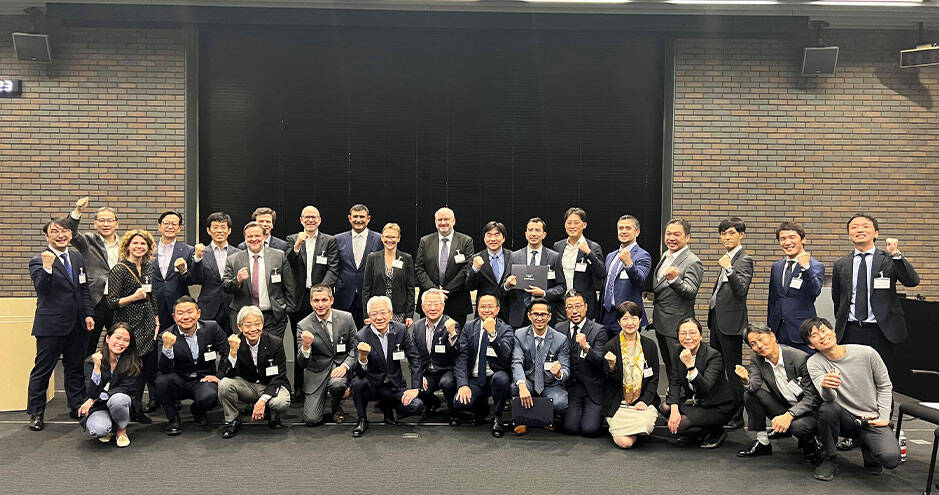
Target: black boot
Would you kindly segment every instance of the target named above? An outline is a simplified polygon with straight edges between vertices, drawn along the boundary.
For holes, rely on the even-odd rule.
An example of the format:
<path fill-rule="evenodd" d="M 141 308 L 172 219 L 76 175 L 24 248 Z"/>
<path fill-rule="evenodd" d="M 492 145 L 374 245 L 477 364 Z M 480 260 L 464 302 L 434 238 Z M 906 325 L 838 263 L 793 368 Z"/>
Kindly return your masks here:
<path fill-rule="evenodd" d="M 352 436 L 355 438 L 361 437 L 367 430 L 369 425 L 368 421 L 365 417 L 360 417 L 357 424 L 352 431 Z"/>

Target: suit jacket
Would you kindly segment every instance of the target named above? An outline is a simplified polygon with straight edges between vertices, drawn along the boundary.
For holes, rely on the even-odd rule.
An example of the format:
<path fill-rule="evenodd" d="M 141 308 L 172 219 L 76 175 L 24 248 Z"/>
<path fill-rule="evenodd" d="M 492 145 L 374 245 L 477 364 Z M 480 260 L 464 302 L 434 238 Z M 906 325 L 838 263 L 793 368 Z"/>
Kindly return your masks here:
<path fill-rule="evenodd" d="M 543 373 L 545 387 L 553 385 L 563 385 L 570 376 L 570 349 L 568 337 L 548 326 L 544 336 L 545 356 L 545 362 L 559 361 L 562 367 L 561 378 L 557 378 L 543 367 L 544 362 L 536 362 L 535 336 L 533 328 L 529 326 L 515 330 L 515 339 L 512 364 L 513 383 L 524 381 L 534 382 L 535 373 Z"/>
<path fill-rule="evenodd" d="M 697 371 L 697 375 L 690 383 L 687 378 L 688 370 L 679 357 L 682 348 L 672 358 L 672 371 L 666 398 L 666 404 L 677 404 L 682 401 L 693 397 L 697 398 L 703 407 L 714 407 L 733 402 L 733 395 L 725 375 L 722 358 L 720 352 L 703 343 L 698 348 L 694 366 Z M 689 387 L 689 382 L 693 388 Z"/>
<path fill-rule="evenodd" d="M 596 291 L 602 288 L 606 273 L 602 250 L 599 244 L 586 238 L 582 237 L 590 249 L 590 254 L 584 254 L 578 250 L 576 263 L 586 262 L 588 269 L 583 272 L 574 271 L 573 282 L 573 287 L 568 287 L 584 294 L 588 307 L 587 318 L 596 320 L 599 313 Z M 567 242 L 566 238 L 555 242 L 553 248 L 558 254 L 559 258 L 563 258 L 563 253 Z M 557 276 L 564 277 L 563 270 Z"/>
<path fill-rule="evenodd" d="M 216 322 L 200 320 L 195 334 L 199 347 L 196 361 L 192 359 L 191 348 L 176 324 L 164 331 L 174 335 L 178 338 L 173 346 L 173 359 L 169 358 L 165 355 L 161 336 L 157 340 L 158 371 L 162 374 L 169 374 L 174 373 L 184 378 L 202 378 L 209 375 L 222 376 L 217 367 L 216 360 L 205 361 L 205 353 L 215 351 L 218 357 L 225 359 L 229 352 L 229 346 L 226 334 Z"/>
<path fill-rule="evenodd" d="M 747 309 L 747 296 L 753 273 L 753 259 L 741 248 L 731 260 L 732 270 L 726 281 L 722 282 L 720 273 L 725 271 L 721 267 L 712 295 L 716 302 L 714 307 L 709 309 L 707 325 L 709 329 L 716 330 L 725 335 L 737 335 L 744 336 L 748 322 Z"/>
<path fill-rule="evenodd" d="M 824 279 L 825 266 L 813 258 L 810 259 L 810 265 L 808 270 L 804 271 L 799 263 L 795 263 L 792 274 L 787 281 L 783 282 L 782 277 L 786 262 L 785 258 L 775 262 L 772 266 L 769 286 L 767 323 L 782 342 L 798 344 L 803 343 L 798 330 L 803 320 L 817 316 L 814 303 L 821 290 Z M 790 287 L 791 278 L 801 277 L 803 281 L 801 288 L 795 289 Z"/>
<path fill-rule="evenodd" d="M 679 277 L 672 283 L 668 283 L 667 278 L 658 276 L 659 269 L 666 258 L 664 254 L 652 275 L 654 283 L 653 323 L 656 333 L 677 338 L 677 331 L 678 323 L 685 318 L 694 316 L 694 308 L 695 300 L 703 275 L 702 261 L 689 249 L 677 256 L 672 265 L 679 270 Z"/>
<path fill-rule="evenodd" d="M 566 291 L 566 283 L 563 273 L 560 257 L 557 252 L 542 245 L 539 265 L 549 267 L 547 286 L 545 290 L 545 298 L 551 303 L 552 317 L 552 325 L 559 321 L 563 321 L 567 317 L 564 308 L 564 295 Z M 530 300 L 528 292 L 520 289 L 508 290 L 507 300 L 508 304 L 507 322 L 514 328 L 518 328 L 528 325 L 526 301 Z M 512 252 L 508 266 L 509 272 L 513 264 L 528 264 L 530 260 L 526 259 L 528 247 Z M 505 306 L 501 306 L 504 314 Z"/>
<path fill-rule="evenodd" d="M 296 307 L 294 286 L 295 282 L 290 265 L 284 252 L 271 247 L 264 247 L 263 254 L 266 272 L 265 277 L 272 313 L 277 322 L 286 318 L 287 314 L 294 311 Z M 235 316 L 242 307 L 252 304 L 252 277 L 239 284 L 237 280 L 237 273 L 242 268 L 249 268 L 250 250 L 236 252 L 227 258 L 222 287 L 226 293 L 232 294 L 232 299 L 229 307 Z M 272 283 L 272 275 L 275 270 L 281 275 L 281 283 Z"/>
<path fill-rule="evenodd" d="M 161 329 L 165 329 L 174 324 L 172 316 L 174 303 L 181 296 L 190 295 L 188 286 L 192 284 L 191 272 L 187 270 L 186 274 L 180 274 L 174 267 L 175 260 L 182 257 L 186 262 L 188 268 L 193 266 L 194 247 L 176 240 L 165 278 L 161 271 L 158 256 L 159 239 L 157 245 L 151 264 L 153 271 L 152 289 L 157 301 Z"/>
<path fill-rule="evenodd" d="M 82 417 L 79 422 L 84 428 L 88 419 L 93 412 L 100 410 L 107 410 L 107 399 L 101 397 L 103 392 L 107 398 L 119 393 L 125 394 L 132 398 L 135 396 L 137 376 L 130 376 L 111 372 L 109 364 L 102 361 L 100 369 L 100 379 L 98 384 L 93 383 L 92 376 L 94 369 L 94 362 L 90 357 L 85 360 L 84 366 L 85 392 L 88 398 L 95 400 L 88 414 Z"/>
<path fill-rule="evenodd" d="M 795 418 L 806 415 L 814 414 L 822 402 L 821 398 L 813 383 L 808 371 L 806 363 L 809 355 L 803 351 L 783 344 L 779 344 L 781 354 L 788 381 L 797 380 L 802 392 L 797 397 L 797 401 L 789 410 Z M 764 357 L 754 354 L 748 367 L 749 383 L 746 387 L 747 392 L 754 393 L 762 387 L 766 389 L 782 404 L 789 404 L 780 390 L 771 365 Z"/>
<path fill-rule="evenodd" d="M 230 355 L 223 356 L 220 362 L 218 371 L 219 375 L 229 378 L 241 377 L 248 382 L 265 385 L 264 394 L 276 396 L 281 386 L 290 390 L 290 384 L 287 374 L 286 356 L 282 339 L 268 333 L 262 333 L 258 343 L 257 366 L 253 361 L 250 348 L 244 335 L 239 333 L 240 344 L 235 364 L 232 365 Z M 267 371 L 270 366 L 277 366 L 276 374 L 268 375 Z"/>
<path fill-rule="evenodd" d="M 571 321 L 565 321 L 559 324 L 556 330 L 569 339 L 571 376 L 568 382 L 568 386 L 575 381 L 583 384 L 590 399 L 600 405 L 604 398 L 607 378 L 604 369 L 606 363 L 603 357 L 605 353 L 604 349 L 608 339 L 608 334 L 605 327 L 589 319 L 584 319 L 582 323 L 581 333 L 585 334 L 590 350 L 582 358 L 582 348 L 570 335 Z"/>
<path fill-rule="evenodd" d="M 415 299 L 414 299 L 416 279 L 413 259 L 410 254 L 397 250 L 396 259 L 402 261 L 402 268 L 392 268 L 392 304 L 394 313 L 404 313 L 407 318 L 411 318 L 415 309 Z M 369 253 L 365 262 L 363 296 L 363 308 L 364 318 L 368 318 L 366 303 L 370 297 L 386 295 L 385 265 L 384 250 Z"/>
<path fill-rule="evenodd" d="M 369 230 L 366 239 L 365 247 L 360 265 L 356 265 L 353 248 L 352 230 L 335 235 L 335 238 L 339 253 L 339 277 L 335 286 L 335 298 L 334 307 L 347 310 L 351 307 L 356 293 L 361 294 L 363 289 L 365 264 L 368 255 L 373 252 L 383 250 L 381 235 L 377 232 Z M 363 306 L 365 302 L 363 297 Z"/>
<path fill-rule="evenodd" d="M 80 233 L 78 229 L 80 221 L 67 214 L 63 227 L 69 228 L 73 233 L 71 244 L 80 252 L 85 260 L 89 296 L 93 305 L 97 305 L 102 299 L 111 268 L 108 263 L 107 250 L 99 235 L 95 232 Z"/>
<path fill-rule="evenodd" d="M 302 346 L 302 331 L 310 331 L 314 336 L 309 357 L 305 357 L 302 352 L 297 352 L 295 365 L 305 370 L 303 386 L 305 393 L 312 393 L 331 377 L 332 370 L 345 364 L 347 371 L 347 376 L 351 375 L 355 359 L 357 341 L 355 323 L 350 313 L 333 308 L 331 311 L 332 321 L 333 338 L 331 339 L 325 327 L 321 324 L 317 315 L 312 313 L 298 322 L 297 349 Z M 338 345 L 345 345 L 345 350 L 340 353 Z"/>
<path fill-rule="evenodd" d="M 293 247 L 299 234 L 292 234 L 287 237 L 289 248 L 285 250 L 291 266 L 294 279 L 293 287 L 296 291 L 294 298 L 297 308 L 309 304 L 310 294 L 306 287 L 307 273 L 307 262 L 308 256 L 326 256 L 326 264 L 317 263 L 315 259 L 311 271 L 311 278 L 312 286 L 321 283 L 331 286 L 335 285 L 339 278 L 339 253 L 338 246 L 333 236 L 318 231 L 314 247 L 314 253 L 307 253 L 306 243 L 302 244 L 299 251 L 294 251 Z"/>
<path fill-rule="evenodd" d="M 479 354 L 480 332 L 485 331 L 482 327 L 482 321 L 479 317 L 468 322 L 460 333 L 459 350 L 455 363 L 454 374 L 458 387 L 467 386 L 472 375 L 474 365 Z M 511 373 L 514 343 L 514 330 L 502 320 L 496 318 L 496 338 L 488 343 L 495 353 L 496 357 L 487 357 L 487 364 L 493 372 L 502 372 Z"/>
<path fill-rule="evenodd" d="M 201 260 L 194 260 L 190 268 L 192 284 L 201 284 L 201 289 L 198 299 L 198 303 L 204 314 L 213 317 L 218 316 L 220 308 L 228 308 L 232 302 L 232 296 L 221 289 L 224 275 L 224 270 L 220 273 L 215 255 L 210 244 L 206 249 Z M 228 258 L 240 251 L 227 243 L 226 248 Z"/>
<path fill-rule="evenodd" d="M 455 340 L 451 343 L 445 324 L 451 318 L 444 314 L 438 321 L 432 332 L 432 343 L 429 349 L 427 345 L 427 318 L 422 318 L 414 322 L 411 327 L 412 336 L 421 358 L 421 369 L 422 375 L 429 371 L 433 372 L 453 370 L 460 350 L 460 325 L 457 321 Z M 436 345 L 444 345 L 444 353 L 436 352 Z"/>
<path fill-rule="evenodd" d="M 476 290 L 476 300 L 485 295 L 493 295 L 499 302 L 500 310 L 498 318 L 506 319 L 509 305 L 506 291 L 504 287 L 505 282 L 511 274 L 511 251 L 503 247 L 502 251 L 503 271 L 498 281 L 490 263 L 490 255 L 487 248 L 471 256 L 469 261 L 466 265 L 466 287 L 468 291 Z M 472 261 L 475 256 L 479 256 L 483 259 L 483 263 L 478 272 L 473 270 Z"/>
<path fill-rule="evenodd" d="M 604 359 L 603 367 L 607 380 L 604 398 L 602 404 L 602 416 L 610 417 L 614 416 L 623 399 L 623 360 L 620 340 L 618 335 L 606 343 L 603 350 L 603 355 L 611 351 L 616 357 L 616 361 L 612 370 L 610 370 Z M 658 407 L 660 400 L 657 392 L 660 372 L 659 365 L 659 358 L 657 346 L 654 340 L 648 337 L 639 335 L 639 339 L 645 361 L 644 372 L 641 387 L 640 394 L 636 402 L 642 402 L 651 407 Z M 645 369 L 650 370 L 647 377 Z"/>
<path fill-rule="evenodd" d="M 407 388 L 420 390 L 423 384 L 421 368 L 421 358 L 413 339 L 404 324 L 396 322 L 390 322 L 387 332 L 388 340 L 388 355 L 383 355 L 380 340 L 374 335 L 371 325 L 367 325 L 360 329 L 357 335 L 358 341 L 367 343 L 372 347 L 367 359 L 367 365 L 363 366 L 359 359 L 355 360 L 354 371 L 357 377 L 366 378 L 373 386 L 378 387 L 387 383 L 399 391 Z M 408 362 L 411 378 L 411 386 L 408 387 L 404 379 L 400 360 L 392 359 L 396 349 L 404 352 Z"/>
<path fill-rule="evenodd" d="M 639 305 L 641 312 L 641 326 L 649 325 L 642 298 L 642 294 L 652 263 L 650 254 L 636 243 L 630 250 L 633 265 L 627 268 L 621 262 L 617 263 L 619 253 L 618 249 L 607 254 L 605 264 L 607 275 L 600 289 L 602 301 L 605 309 L 607 296 L 606 285 L 608 279 L 613 278 L 613 292 L 611 304 L 611 312 L 615 314 L 615 307 L 625 301 L 632 301 Z M 617 265 L 617 270 L 613 274 L 613 267 Z"/>
<path fill-rule="evenodd" d="M 37 254 L 29 262 L 30 275 L 37 294 L 37 303 L 31 335 L 38 337 L 55 336 L 66 336 L 78 327 L 84 328 L 84 318 L 94 316 L 94 306 L 89 296 L 88 283 L 79 283 L 80 273 L 86 273 L 84 258 L 78 251 L 71 249 L 68 252 L 73 275 L 70 279 L 63 262 L 57 256 L 50 275 L 43 269 L 41 255 Z"/>
<path fill-rule="evenodd" d="M 449 292 L 446 304 L 448 314 L 468 314 L 472 312 L 472 306 L 469 293 L 465 286 L 466 276 L 465 265 L 470 262 L 474 252 L 473 239 L 468 235 L 455 231 L 449 247 L 449 255 L 445 273 L 443 287 L 439 283 L 439 233 L 435 232 L 421 237 L 415 259 L 415 272 L 420 291 L 419 300 L 425 291 L 434 288 L 441 288 Z M 457 263 L 454 258 L 459 254 L 465 257 L 462 263 Z"/>
<path fill-rule="evenodd" d="M 271 235 L 267 243 L 266 247 L 270 247 L 279 250 L 286 251 L 292 248 L 293 243 L 289 243 L 284 240 L 277 237 Z M 237 247 L 237 249 L 242 250 L 247 250 L 247 245 L 243 240 Z"/>
<path fill-rule="evenodd" d="M 901 282 L 904 286 L 913 287 L 920 283 L 919 275 L 905 257 L 895 260 L 885 251 L 877 248 L 873 255 L 871 269 L 868 275 L 868 290 L 871 312 L 888 341 L 896 344 L 904 341 L 908 334 L 903 310 L 896 292 L 896 281 Z M 849 315 L 854 290 L 853 283 L 853 260 L 855 256 L 853 252 L 835 261 L 831 287 L 836 317 L 836 331 L 839 341 L 843 335 Z M 882 276 L 890 279 L 889 289 L 874 289 L 872 279 Z"/>

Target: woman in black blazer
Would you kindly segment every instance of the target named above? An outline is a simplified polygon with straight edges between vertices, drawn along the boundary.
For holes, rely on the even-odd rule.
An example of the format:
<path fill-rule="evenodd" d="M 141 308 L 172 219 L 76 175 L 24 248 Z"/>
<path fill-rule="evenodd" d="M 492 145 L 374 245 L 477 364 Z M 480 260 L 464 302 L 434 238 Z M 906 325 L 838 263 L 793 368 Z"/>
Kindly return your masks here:
<path fill-rule="evenodd" d="M 116 443 L 118 447 L 127 447 L 130 443 L 126 430 L 130 417 L 132 398 L 135 394 L 137 377 L 141 374 L 142 366 L 136 351 L 136 347 L 130 326 L 124 322 L 117 322 L 107 331 L 102 348 L 85 361 L 85 390 L 89 398 L 79 407 L 80 423 L 92 437 L 107 444 L 116 432 Z"/>
<path fill-rule="evenodd" d="M 611 436 L 618 447 L 626 449 L 634 445 L 639 434 L 650 435 L 658 416 L 657 407 L 660 401 L 657 391 L 659 376 L 659 358 L 655 340 L 639 335 L 642 310 L 634 301 L 624 301 L 615 308 L 621 331 L 617 336 L 609 340 L 605 347 L 606 372 L 608 383 L 601 411 L 607 419 Z"/>
<path fill-rule="evenodd" d="M 365 262 L 363 294 L 365 318 L 369 318 L 366 308 L 368 300 L 374 296 L 386 296 L 391 299 L 394 313 L 393 320 L 405 324 L 410 327 L 413 321 L 412 317 L 415 309 L 415 290 L 416 278 L 413 259 L 410 254 L 398 251 L 397 247 L 401 233 L 400 227 L 395 223 L 388 223 L 382 228 L 381 238 L 385 248 L 381 251 L 370 253 Z"/>

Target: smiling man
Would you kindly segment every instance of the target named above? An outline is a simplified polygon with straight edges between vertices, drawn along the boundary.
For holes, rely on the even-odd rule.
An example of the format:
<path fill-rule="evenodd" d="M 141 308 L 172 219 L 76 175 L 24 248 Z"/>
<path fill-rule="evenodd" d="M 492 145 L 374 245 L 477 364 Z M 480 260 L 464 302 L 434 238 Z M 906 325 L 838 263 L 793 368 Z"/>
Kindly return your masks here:
<path fill-rule="evenodd" d="M 799 326 L 805 320 L 816 316 L 814 303 L 821 290 L 824 279 L 825 266 L 804 250 L 806 231 L 800 224 L 792 222 L 783 222 L 776 230 L 776 236 L 785 257 L 772 265 L 769 286 L 767 322 L 776 334 L 778 341 L 809 353 L 815 352 L 799 336 Z"/>
<path fill-rule="evenodd" d="M 194 248 L 194 262 L 191 270 L 193 283 L 202 285 L 197 301 L 207 320 L 215 321 L 228 336 L 232 333 L 232 317 L 229 313 L 228 308 L 232 298 L 222 290 L 221 286 L 228 257 L 239 251 L 228 243 L 228 238 L 231 231 L 231 219 L 229 215 L 223 212 L 214 212 L 206 218 L 206 230 L 212 240 L 208 247 L 200 243 L 196 244 Z"/>
<path fill-rule="evenodd" d="M 188 286 L 193 283 L 188 268 L 193 265 L 194 247 L 177 240 L 183 225 L 182 213 L 171 210 L 162 213 L 158 219 L 158 229 L 161 235 L 157 247 L 154 258 L 151 262 L 154 272 L 153 291 L 156 296 L 159 312 L 161 331 L 172 325 L 172 311 L 173 303 L 180 297 L 190 294 Z M 152 400 L 144 412 L 150 412 L 156 407 Z"/>
<path fill-rule="evenodd" d="M 368 254 L 382 250 L 381 237 L 379 233 L 369 229 L 368 225 L 371 219 L 370 212 L 364 204 L 356 204 L 350 208 L 348 219 L 351 229 L 345 232 L 339 233 L 335 237 L 339 253 L 339 278 L 335 286 L 335 308 L 349 312 L 353 317 L 358 329 L 363 325 L 363 303 L 362 298 L 365 262 Z"/>
<path fill-rule="evenodd" d="M 478 298 L 483 295 L 492 295 L 498 299 L 502 308 L 506 308 L 499 316 L 506 320 L 508 311 L 506 281 L 511 275 L 511 268 L 510 259 L 512 252 L 503 248 L 507 233 L 503 223 L 496 221 L 490 221 L 484 227 L 482 231 L 484 241 L 486 248 L 473 256 L 472 263 L 467 267 L 466 282 L 467 289 L 471 291 L 475 290 Z"/>
<path fill-rule="evenodd" d="M 420 240 L 415 259 L 415 273 L 421 292 L 419 298 L 428 290 L 432 288 L 442 289 L 446 297 L 445 313 L 461 324 L 465 322 L 468 314 L 473 311 L 469 291 L 466 287 L 466 266 L 475 251 L 472 237 L 454 230 L 456 222 L 454 211 L 447 207 L 437 209 L 434 219 L 437 232 L 423 236 Z"/>

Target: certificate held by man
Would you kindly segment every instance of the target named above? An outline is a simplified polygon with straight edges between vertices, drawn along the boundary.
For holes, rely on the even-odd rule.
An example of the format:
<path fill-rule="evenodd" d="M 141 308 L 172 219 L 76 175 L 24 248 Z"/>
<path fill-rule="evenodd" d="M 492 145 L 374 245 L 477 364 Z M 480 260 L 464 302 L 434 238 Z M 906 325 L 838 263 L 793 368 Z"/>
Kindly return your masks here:
<path fill-rule="evenodd" d="M 537 287 L 544 290 L 547 289 L 547 282 L 548 266 L 543 265 L 512 264 L 512 275 L 516 277 L 516 283 L 513 289 L 520 289 L 525 290 L 531 287 Z"/>

